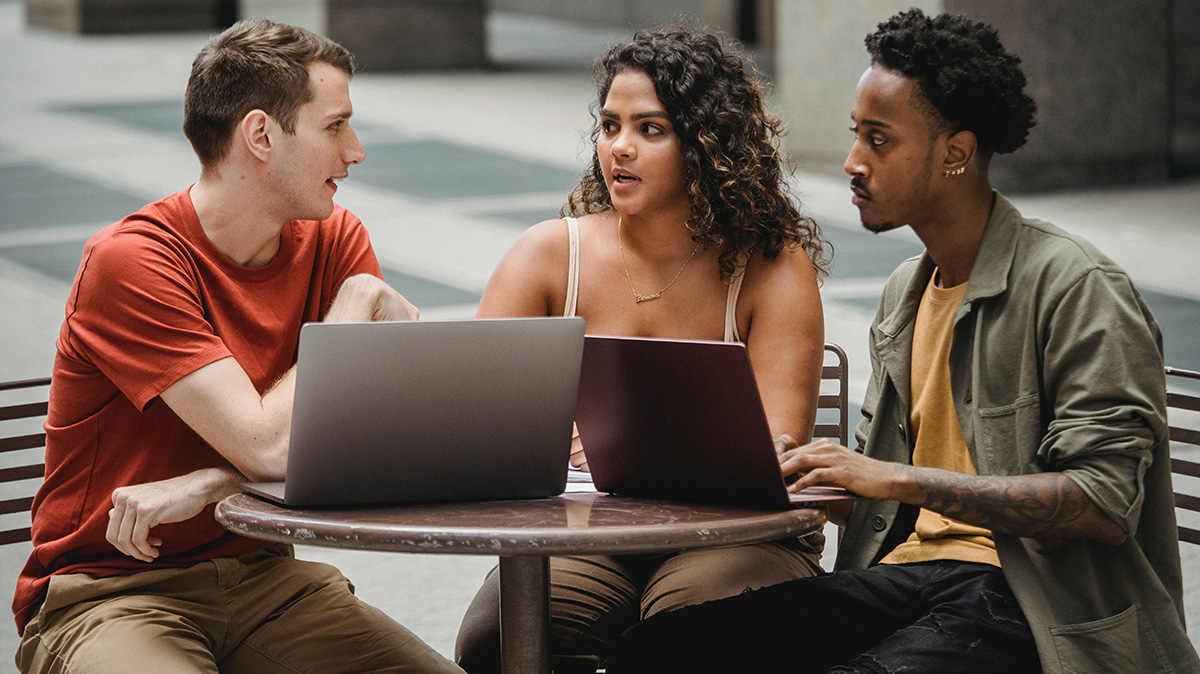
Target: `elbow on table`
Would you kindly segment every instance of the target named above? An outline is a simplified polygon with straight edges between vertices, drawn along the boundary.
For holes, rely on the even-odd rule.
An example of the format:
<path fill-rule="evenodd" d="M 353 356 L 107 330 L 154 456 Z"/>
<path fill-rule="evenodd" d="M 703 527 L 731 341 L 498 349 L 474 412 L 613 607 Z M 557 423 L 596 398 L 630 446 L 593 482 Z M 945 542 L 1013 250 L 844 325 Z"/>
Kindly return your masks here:
<path fill-rule="evenodd" d="M 244 455 L 230 461 L 238 471 L 250 481 L 260 482 L 283 481 L 286 475 L 287 461 L 287 448 L 286 444 L 281 447 L 271 447 Z"/>

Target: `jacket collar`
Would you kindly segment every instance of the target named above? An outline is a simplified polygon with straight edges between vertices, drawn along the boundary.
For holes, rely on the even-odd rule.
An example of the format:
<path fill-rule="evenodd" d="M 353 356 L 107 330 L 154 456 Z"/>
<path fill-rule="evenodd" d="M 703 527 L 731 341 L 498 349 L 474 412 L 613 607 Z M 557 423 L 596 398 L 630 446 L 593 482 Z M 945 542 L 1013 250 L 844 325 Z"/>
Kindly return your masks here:
<path fill-rule="evenodd" d="M 958 308 L 955 320 L 956 324 L 970 313 L 973 301 L 998 295 L 1006 291 L 1009 272 L 1013 263 L 1020 225 L 1023 221 L 1020 214 L 1010 202 L 998 193 L 994 192 L 994 202 L 962 303 Z M 875 348 L 882 365 L 888 373 L 901 401 L 911 400 L 910 385 L 912 333 L 916 315 L 922 296 L 936 266 L 926 251 L 916 261 L 916 267 L 910 275 L 891 312 L 878 323 Z M 893 291 L 885 287 L 884 302 L 889 302 L 888 293 Z"/>
<path fill-rule="evenodd" d="M 994 200 L 992 209 L 968 283 L 963 303 L 967 305 L 979 299 L 997 296 L 1006 291 L 1011 267 L 1016 250 L 1019 229 L 1023 220 L 1019 211 L 1004 197 L 993 190 Z"/>

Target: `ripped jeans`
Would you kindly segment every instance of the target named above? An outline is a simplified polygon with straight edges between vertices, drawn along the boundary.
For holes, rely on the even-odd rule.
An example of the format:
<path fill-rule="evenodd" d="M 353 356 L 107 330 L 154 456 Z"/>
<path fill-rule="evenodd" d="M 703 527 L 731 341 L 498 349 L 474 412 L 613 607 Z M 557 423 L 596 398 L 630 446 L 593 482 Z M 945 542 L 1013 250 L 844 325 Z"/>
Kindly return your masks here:
<path fill-rule="evenodd" d="M 1032 633 L 999 567 L 976 563 L 938 561 L 899 565 L 878 565 L 862 571 L 845 571 L 792 581 L 733 597 L 658 615 L 628 630 L 609 652 L 607 672 L 613 674 L 751 671 L 755 672 L 895 674 L 901 672 L 1041 673 Z"/>

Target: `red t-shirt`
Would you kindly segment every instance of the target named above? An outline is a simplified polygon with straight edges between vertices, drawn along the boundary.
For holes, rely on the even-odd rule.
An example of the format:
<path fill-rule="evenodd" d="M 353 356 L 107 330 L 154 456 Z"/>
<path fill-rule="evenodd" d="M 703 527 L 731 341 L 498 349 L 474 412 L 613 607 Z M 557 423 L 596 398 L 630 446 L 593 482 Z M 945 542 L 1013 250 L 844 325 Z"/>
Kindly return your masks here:
<path fill-rule="evenodd" d="M 33 503 L 33 553 L 19 576 L 13 606 L 19 631 L 38 608 L 51 574 L 85 573 L 102 578 L 158 568 L 186 566 L 212 558 L 243 554 L 268 544 L 228 533 L 213 519 L 211 508 L 189 521 L 156 527 L 153 533 L 163 540 L 158 559 L 146 564 L 118 552 L 105 538 L 112 493 L 117 487 L 156 481 L 228 463 L 157 397 L 183 376 L 222 358 L 233 355 L 262 394 L 294 364 L 301 324 L 321 320 L 343 280 L 359 273 L 381 274 L 366 231 L 356 216 L 338 206 L 326 221 L 291 221 L 283 227 L 277 256 L 264 268 L 245 268 L 229 260 L 207 239 L 186 189 L 101 230 L 86 243 L 57 343 L 47 423 L 46 478 Z"/>

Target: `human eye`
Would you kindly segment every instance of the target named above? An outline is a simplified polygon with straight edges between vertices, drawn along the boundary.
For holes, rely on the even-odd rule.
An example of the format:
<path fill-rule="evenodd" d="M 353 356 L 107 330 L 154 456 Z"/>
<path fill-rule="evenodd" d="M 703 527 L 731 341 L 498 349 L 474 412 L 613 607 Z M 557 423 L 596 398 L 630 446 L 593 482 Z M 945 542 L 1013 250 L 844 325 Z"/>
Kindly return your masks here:
<path fill-rule="evenodd" d="M 642 127 L 642 132 L 648 136 L 654 136 L 661 135 L 666 132 L 661 125 L 654 123 L 645 123 Z"/>
<path fill-rule="evenodd" d="M 869 144 L 875 147 L 879 147 L 885 145 L 887 141 L 887 137 L 882 133 L 873 129 L 869 129 L 866 140 Z M 848 128 L 857 141 L 861 136 L 861 130 L 858 125 L 854 125 Z"/>
<path fill-rule="evenodd" d="M 617 126 L 614 121 L 609 120 L 605 120 L 600 122 L 600 129 L 602 133 L 606 135 L 610 135 L 615 132 Z"/>
<path fill-rule="evenodd" d="M 344 126 L 345 120 L 339 119 L 331 124 L 327 127 L 330 131 L 337 132 L 341 130 Z"/>

